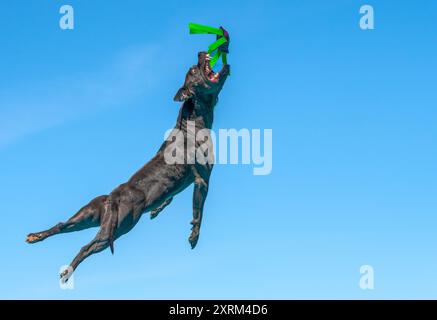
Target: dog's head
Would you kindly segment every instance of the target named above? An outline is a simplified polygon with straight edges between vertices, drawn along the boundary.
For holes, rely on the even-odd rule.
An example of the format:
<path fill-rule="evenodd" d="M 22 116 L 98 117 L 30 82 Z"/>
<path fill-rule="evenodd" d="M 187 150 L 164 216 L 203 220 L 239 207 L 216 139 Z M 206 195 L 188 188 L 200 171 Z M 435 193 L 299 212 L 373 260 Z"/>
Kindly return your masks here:
<path fill-rule="evenodd" d="M 190 68 L 186 75 L 184 85 L 179 89 L 174 98 L 175 101 L 185 101 L 190 99 L 209 100 L 210 96 L 216 98 L 221 90 L 226 79 L 229 74 L 229 65 L 225 64 L 220 72 L 214 72 L 210 65 L 210 55 L 206 52 L 198 52 L 198 63 Z"/>

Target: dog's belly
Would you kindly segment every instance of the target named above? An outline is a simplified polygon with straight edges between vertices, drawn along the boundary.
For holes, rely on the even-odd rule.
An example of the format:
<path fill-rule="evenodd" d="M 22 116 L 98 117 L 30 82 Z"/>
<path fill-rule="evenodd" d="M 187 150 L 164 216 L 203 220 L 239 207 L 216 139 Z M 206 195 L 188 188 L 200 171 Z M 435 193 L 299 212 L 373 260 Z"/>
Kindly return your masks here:
<path fill-rule="evenodd" d="M 160 174 L 156 176 L 154 180 L 149 185 L 146 192 L 147 205 L 146 210 L 147 211 L 155 209 L 160 206 L 163 202 L 179 193 L 193 183 L 194 177 L 189 166 L 185 165 L 167 165 L 170 167 Z"/>
<path fill-rule="evenodd" d="M 163 202 L 177 194 L 189 186 L 194 181 L 194 177 L 190 165 L 182 164 L 173 164 L 175 165 L 166 164 L 164 160 L 160 157 L 155 157 L 138 172 L 133 176 L 129 182 L 132 185 L 143 192 L 145 196 L 145 201 L 144 212 L 152 210 L 160 206 Z"/>

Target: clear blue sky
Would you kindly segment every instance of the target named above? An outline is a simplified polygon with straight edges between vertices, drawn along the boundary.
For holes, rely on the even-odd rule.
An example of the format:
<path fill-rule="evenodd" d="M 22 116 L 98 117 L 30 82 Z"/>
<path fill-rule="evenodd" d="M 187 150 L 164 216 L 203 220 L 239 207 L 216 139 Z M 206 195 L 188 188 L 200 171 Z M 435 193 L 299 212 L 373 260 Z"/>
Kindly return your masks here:
<path fill-rule="evenodd" d="M 0 125 L 1 237 L 0 298 L 52 298 L 59 299 L 96 298 L 195 299 L 224 298 L 437 298 L 437 112 L 436 108 L 437 4 L 433 1 L 370 1 L 375 10 L 375 31 L 362 31 L 359 27 L 359 9 L 366 1 L 183 1 L 68 1 L 38 0 L 0 2 Z M 66 219 L 95 196 L 108 193 L 152 157 L 162 142 L 164 132 L 174 124 L 180 106 L 172 100 L 196 54 L 212 42 L 209 36 L 188 36 L 188 22 L 227 27 L 232 37 L 229 60 L 233 68 L 216 110 L 214 128 L 273 128 L 273 172 L 267 176 L 253 176 L 251 165 L 216 165 L 213 174 L 199 244 L 191 251 L 187 240 L 190 231 L 192 187 L 181 193 L 155 221 L 145 216 L 133 230 L 115 243 L 115 256 L 108 250 L 86 260 L 77 270 L 74 290 L 59 290 L 57 274 L 61 265 L 68 264 L 83 245 L 93 239 L 96 229 L 54 237 L 33 246 L 24 243 L 26 233 L 39 231 Z M 73 4 L 75 11 L 75 31 L 62 31 L 58 26 L 60 5 Z M 359 288 L 359 267 L 367 263 L 375 267 L 375 289 L 364 291 Z"/>

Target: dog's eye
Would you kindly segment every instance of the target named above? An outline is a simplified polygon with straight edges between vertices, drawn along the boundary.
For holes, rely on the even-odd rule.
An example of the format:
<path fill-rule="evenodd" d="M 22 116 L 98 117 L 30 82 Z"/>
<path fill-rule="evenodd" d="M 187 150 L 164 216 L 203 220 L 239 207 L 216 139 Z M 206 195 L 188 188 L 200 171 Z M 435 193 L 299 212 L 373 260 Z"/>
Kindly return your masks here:
<path fill-rule="evenodd" d="M 196 74 L 197 70 L 195 69 L 191 69 L 191 73 L 194 74 Z"/>

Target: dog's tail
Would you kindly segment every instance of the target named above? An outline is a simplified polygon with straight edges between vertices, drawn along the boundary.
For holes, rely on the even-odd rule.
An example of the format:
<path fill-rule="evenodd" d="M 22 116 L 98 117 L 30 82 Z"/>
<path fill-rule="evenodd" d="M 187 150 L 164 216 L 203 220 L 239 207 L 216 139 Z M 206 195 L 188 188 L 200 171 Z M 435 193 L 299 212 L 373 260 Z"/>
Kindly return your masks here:
<path fill-rule="evenodd" d="M 117 201 L 111 201 L 111 199 L 108 199 L 110 203 L 107 203 L 107 207 L 108 207 L 110 212 L 109 217 L 109 232 L 108 230 L 109 243 L 110 249 L 112 254 L 114 254 L 114 243 L 118 222 L 118 213 L 119 207 Z"/>
<path fill-rule="evenodd" d="M 113 219 L 112 218 L 110 231 L 109 238 L 109 242 L 111 253 L 114 254 L 114 247 L 115 233 L 117 228 L 118 222 L 118 215 L 117 213 Z"/>

